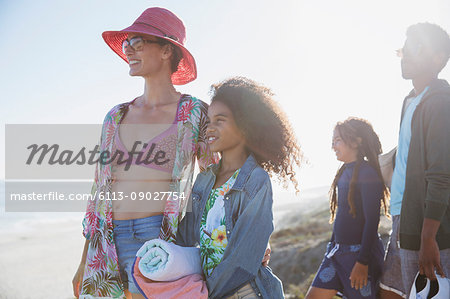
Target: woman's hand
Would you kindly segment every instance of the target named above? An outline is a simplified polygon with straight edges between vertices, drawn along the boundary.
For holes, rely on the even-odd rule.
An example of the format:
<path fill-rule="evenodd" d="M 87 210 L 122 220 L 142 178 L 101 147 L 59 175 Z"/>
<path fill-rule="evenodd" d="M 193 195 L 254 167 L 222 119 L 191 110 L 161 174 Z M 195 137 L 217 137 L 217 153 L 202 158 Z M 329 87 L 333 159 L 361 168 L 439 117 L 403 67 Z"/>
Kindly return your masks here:
<path fill-rule="evenodd" d="M 358 262 L 356 262 L 352 270 L 351 274 L 349 278 L 351 281 L 351 287 L 357 290 L 362 289 L 366 284 L 367 286 L 368 278 L 368 265 L 364 265 Z"/>
<path fill-rule="evenodd" d="M 76 298 L 78 298 L 83 277 L 84 271 L 85 263 L 81 262 L 79 266 L 76 273 L 75 274 L 72 281 L 73 289 L 73 293 Z"/>

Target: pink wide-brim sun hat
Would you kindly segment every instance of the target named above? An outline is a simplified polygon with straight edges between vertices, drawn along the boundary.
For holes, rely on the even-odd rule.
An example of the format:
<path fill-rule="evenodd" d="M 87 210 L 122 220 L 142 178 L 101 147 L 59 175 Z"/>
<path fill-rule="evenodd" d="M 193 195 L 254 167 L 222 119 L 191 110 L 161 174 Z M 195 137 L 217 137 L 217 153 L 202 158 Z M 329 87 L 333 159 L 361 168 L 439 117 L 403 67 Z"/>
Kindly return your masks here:
<path fill-rule="evenodd" d="M 197 73 L 195 60 L 191 53 L 185 48 L 186 34 L 185 27 L 182 21 L 173 13 L 166 9 L 157 7 L 153 7 L 145 10 L 136 20 L 131 26 L 119 31 L 106 31 L 102 33 L 102 37 L 111 49 L 124 60 L 128 63 L 127 57 L 122 51 L 122 42 L 127 38 L 129 33 L 138 33 L 150 35 L 164 39 L 170 42 L 181 50 L 182 56 L 177 71 L 172 74 L 171 80 L 174 85 L 181 85 L 186 84 L 196 79 Z"/>

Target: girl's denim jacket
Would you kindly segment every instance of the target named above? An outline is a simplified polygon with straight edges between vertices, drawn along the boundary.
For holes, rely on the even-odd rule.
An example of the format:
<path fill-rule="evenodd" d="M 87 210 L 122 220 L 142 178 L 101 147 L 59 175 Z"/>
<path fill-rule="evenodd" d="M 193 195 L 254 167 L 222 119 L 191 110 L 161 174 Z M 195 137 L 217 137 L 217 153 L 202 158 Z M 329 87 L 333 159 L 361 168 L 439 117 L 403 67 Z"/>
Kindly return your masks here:
<path fill-rule="evenodd" d="M 225 196 L 224 201 L 226 229 L 228 243 L 220 263 L 206 279 L 210 298 L 223 298 L 233 295 L 238 289 L 249 282 L 258 296 L 262 298 L 273 299 L 284 298 L 281 281 L 273 274 L 270 268 L 262 266 L 262 261 L 270 236 L 273 231 L 272 196 L 271 182 L 268 174 L 257 163 L 254 157 L 250 155 L 242 167 L 233 186 Z M 203 212 L 210 193 L 215 182 L 219 165 L 215 164 L 208 167 L 205 171 L 198 174 L 189 199 L 192 204 L 192 212 L 187 212 L 178 229 L 176 243 L 182 246 L 198 246 L 200 238 L 200 224 Z"/>

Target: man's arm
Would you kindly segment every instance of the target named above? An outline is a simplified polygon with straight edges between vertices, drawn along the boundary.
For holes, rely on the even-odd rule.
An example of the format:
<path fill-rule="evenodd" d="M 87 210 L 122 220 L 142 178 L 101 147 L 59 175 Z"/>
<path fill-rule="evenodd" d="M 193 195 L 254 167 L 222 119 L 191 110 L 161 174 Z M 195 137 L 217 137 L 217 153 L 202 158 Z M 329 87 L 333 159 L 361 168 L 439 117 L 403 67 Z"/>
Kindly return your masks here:
<path fill-rule="evenodd" d="M 439 275 L 443 275 L 440 259 L 439 249 L 436 240 L 436 235 L 449 204 L 450 190 L 450 118 L 450 101 L 442 95 L 441 98 L 437 99 L 428 107 L 427 116 L 428 122 L 426 128 L 425 143 L 426 161 L 425 178 L 427 185 L 425 203 L 424 220 L 422 225 L 421 242 L 419 253 L 419 270 L 430 279 L 436 279 L 434 272 L 435 267 Z"/>
<path fill-rule="evenodd" d="M 419 270 L 421 274 L 425 274 L 428 278 L 432 280 L 436 280 L 435 272 L 434 270 L 436 267 L 436 272 L 444 278 L 444 274 L 440 260 L 440 255 L 438 245 L 436 241 L 436 234 L 438 230 L 440 225 L 440 221 L 428 218 L 425 218 L 423 224 L 421 238 L 421 244 L 419 254 Z"/>

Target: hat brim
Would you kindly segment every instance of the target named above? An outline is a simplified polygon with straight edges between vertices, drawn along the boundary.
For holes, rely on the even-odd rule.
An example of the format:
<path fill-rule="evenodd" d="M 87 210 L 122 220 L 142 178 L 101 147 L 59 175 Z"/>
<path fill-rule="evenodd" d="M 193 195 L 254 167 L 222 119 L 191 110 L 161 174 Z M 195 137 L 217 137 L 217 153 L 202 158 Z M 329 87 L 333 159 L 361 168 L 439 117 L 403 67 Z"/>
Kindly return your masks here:
<path fill-rule="evenodd" d="M 160 33 L 155 29 L 151 30 L 144 24 L 133 24 L 133 25 L 120 31 L 106 31 L 102 33 L 102 36 L 107 45 L 128 64 L 127 56 L 122 51 L 122 42 L 127 38 L 129 33 L 138 33 L 155 36 L 166 40 L 178 47 L 181 51 L 182 57 L 179 63 L 177 71 L 172 74 L 171 77 L 172 84 L 177 85 L 183 85 L 189 83 L 197 78 L 197 73 L 195 60 L 191 53 L 180 43 Z"/>

